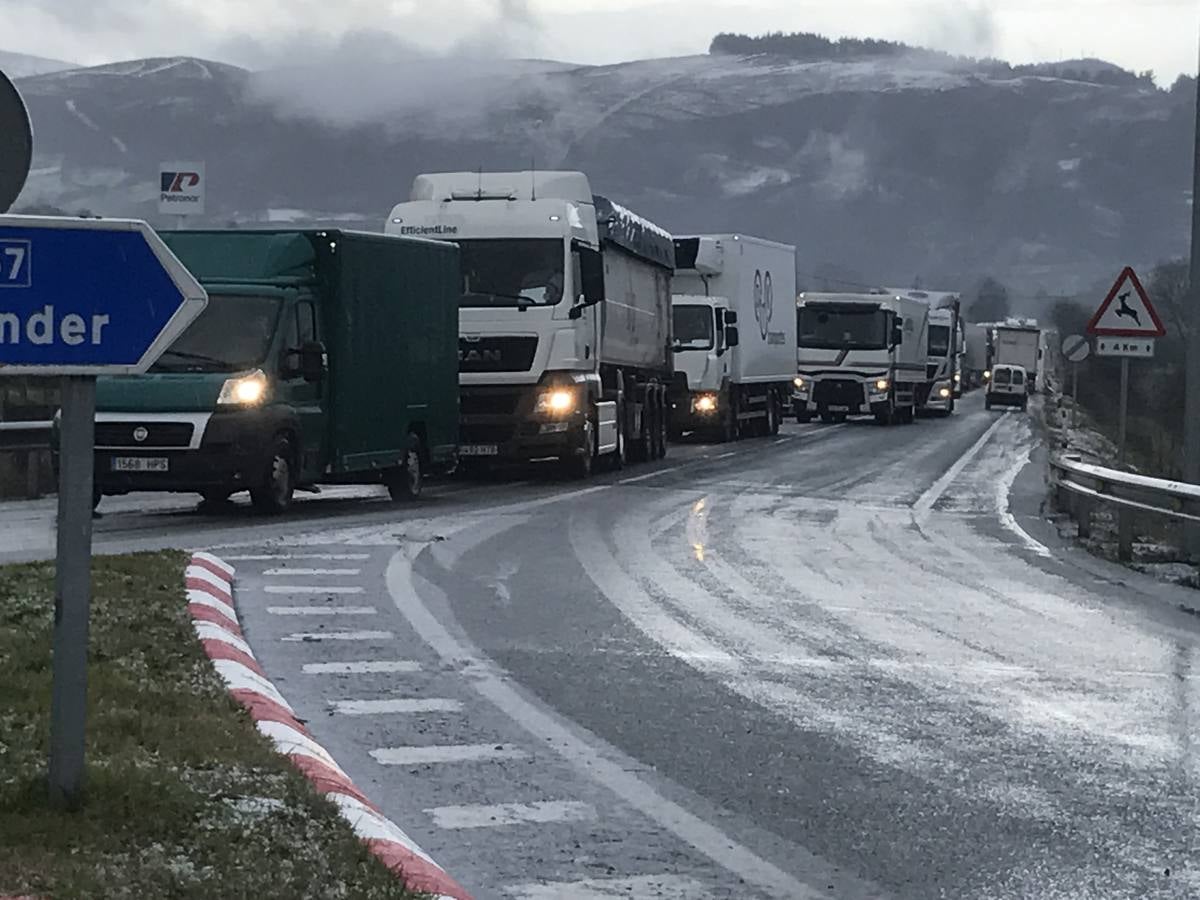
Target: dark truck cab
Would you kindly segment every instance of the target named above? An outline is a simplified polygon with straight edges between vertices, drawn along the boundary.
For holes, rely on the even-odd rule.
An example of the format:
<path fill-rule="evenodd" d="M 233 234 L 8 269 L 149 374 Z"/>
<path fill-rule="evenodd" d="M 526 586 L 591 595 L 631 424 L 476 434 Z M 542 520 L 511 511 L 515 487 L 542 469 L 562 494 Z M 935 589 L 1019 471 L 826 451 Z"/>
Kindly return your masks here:
<path fill-rule="evenodd" d="M 278 512 L 290 504 L 294 490 L 324 483 L 384 483 L 394 498 L 418 494 L 426 471 L 453 469 L 457 458 L 458 397 L 457 370 L 459 261 L 455 245 L 415 239 L 336 231 L 186 231 L 164 234 L 163 240 L 209 291 L 209 306 L 144 375 L 98 379 L 95 448 L 96 495 L 143 491 L 197 492 L 214 502 L 246 489 L 259 509 Z"/>

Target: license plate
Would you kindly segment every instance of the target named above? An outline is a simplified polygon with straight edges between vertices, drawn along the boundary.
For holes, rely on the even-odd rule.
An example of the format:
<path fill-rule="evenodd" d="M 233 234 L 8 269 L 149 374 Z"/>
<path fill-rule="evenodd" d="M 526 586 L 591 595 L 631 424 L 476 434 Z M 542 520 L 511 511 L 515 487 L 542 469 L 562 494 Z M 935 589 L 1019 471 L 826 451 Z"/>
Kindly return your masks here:
<path fill-rule="evenodd" d="M 490 444 L 488 445 L 464 445 L 459 448 L 459 455 L 467 457 L 494 456 L 500 455 L 498 445 Z"/>
<path fill-rule="evenodd" d="M 165 457 L 112 457 L 112 471 L 119 472 L 169 472 L 169 460 Z"/>
<path fill-rule="evenodd" d="M 835 405 L 828 408 L 832 412 L 849 412 L 851 407 L 843 405 Z"/>

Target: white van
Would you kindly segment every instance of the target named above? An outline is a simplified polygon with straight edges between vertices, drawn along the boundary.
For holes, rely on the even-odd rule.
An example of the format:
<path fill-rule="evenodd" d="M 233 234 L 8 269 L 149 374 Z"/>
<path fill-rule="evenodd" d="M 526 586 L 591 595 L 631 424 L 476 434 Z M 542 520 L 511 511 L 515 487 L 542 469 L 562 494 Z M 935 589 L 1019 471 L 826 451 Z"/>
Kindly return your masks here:
<path fill-rule="evenodd" d="M 1029 378 L 1025 368 L 1017 365 L 997 365 L 993 369 L 986 391 L 985 405 L 988 410 L 997 405 L 1019 406 L 1022 411 L 1027 408 L 1029 391 Z"/>

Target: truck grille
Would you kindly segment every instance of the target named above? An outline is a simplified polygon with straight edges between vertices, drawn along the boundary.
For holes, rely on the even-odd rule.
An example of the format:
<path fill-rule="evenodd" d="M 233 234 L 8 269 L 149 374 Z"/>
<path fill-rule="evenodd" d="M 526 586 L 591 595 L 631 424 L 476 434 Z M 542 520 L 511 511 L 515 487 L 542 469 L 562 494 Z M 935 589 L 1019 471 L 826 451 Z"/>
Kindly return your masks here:
<path fill-rule="evenodd" d="M 193 436 L 194 425 L 186 422 L 134 422 L 99 422 L 95 424 L 95 446 L 100 447 L 126 447 L 130 448 L 147 447 L 173 447 L 185 448 L 189 446 Z M 146 430 L 144 440 L 136 440 L 135 433 L 140 434 L 142 429 Z"/>
<path fill-rule="evenodd" d="M 474 339 L 459 338 L 459 372 L 506 372 L 529 371 L 533 364 L 539 340 L 534 336 L 486 336 Z"/>
<path fill-rule="evenodd" d="M 460 442 L 464 444 L 504 444 L 513 438 L 515 426 L 511 423 L 481 423 L 477 424 L 463 423 L 460 426 Z"/>
<path fill-rule="evenodd" d="M 814 388 L 814 400 L 818 406 L 844 406 L 859 407 L 864 401 L 864 392 L 862 384 L 856 381 L 842 379 L 818 380 Z"/>
<path fill-rule="evenodd" d="M 510 416 L 516 413 L 521 395 L 521 391 L 485 391 L 481 392 L 465 391 L 460 395 L 460 414 L 464 416 Z"/>

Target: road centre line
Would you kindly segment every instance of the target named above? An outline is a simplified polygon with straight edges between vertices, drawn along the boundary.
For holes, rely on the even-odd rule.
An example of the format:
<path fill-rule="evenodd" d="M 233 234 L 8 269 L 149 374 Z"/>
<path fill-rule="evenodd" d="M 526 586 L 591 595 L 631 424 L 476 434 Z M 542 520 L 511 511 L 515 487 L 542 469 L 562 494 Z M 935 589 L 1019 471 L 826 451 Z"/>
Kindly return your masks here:
<path fill-rule="evenodd" d="M 912 508 L 914 516 L 918 521 L 923 521 L 952 484 L 995 434 L 1006 420 L 1009 414 L 1007 410 L 1003 415 L 999 416 L 969 449 L 932 485 L 917 499 Z"/>

